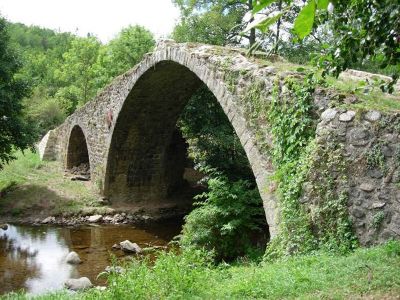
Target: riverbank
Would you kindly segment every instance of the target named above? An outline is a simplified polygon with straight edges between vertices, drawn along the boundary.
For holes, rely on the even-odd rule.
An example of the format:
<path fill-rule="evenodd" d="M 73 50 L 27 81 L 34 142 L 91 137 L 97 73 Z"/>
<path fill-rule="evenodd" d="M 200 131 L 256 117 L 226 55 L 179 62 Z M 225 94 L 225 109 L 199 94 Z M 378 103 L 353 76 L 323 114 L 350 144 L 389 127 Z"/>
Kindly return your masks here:
<path fill-rule="evenodd" d="M 24 154 L 20 152 L 15 153 L 17 159 L 6 165 L 0 172 L 0 223 L 29 224 L 35 225 L 42 224 L 65 225 L 69 226 L 90 223 L 121 224 L 140 224 L 160 221 L 185 215 L 191 208 L 191 201 L 182 201 L 182 206 L 173 205 L 166 202 L 164 206 L 155 210 L 144 210 L 136 205 L 132 206 L 126 203 L 110 203 L 97 194 L 93 185 L 90 181 L 71 180 L 74 176 L 64 170 L 59 162 L 41 161 L 38 154 L 27 150 Z M 191 199 L 190 195 L 186 198 Z"/>
<path fill-rule="evenodd" d="M 150 224 L 146 226 L 116 225 L 85 225 L 72 227 L 43 225 L 39 226 L 9 225 L 6 230 L 0 229 L 0 295 L 23 289 L 27 293 L 38 295 L 61 290 L 70 278 L 87 277 L 96 286 L 106 286 L 106 277 L 97 275 L 105 272 L 112 262 L 130 260 L 133 255 L 141 259 L 152 254 L 157 249 L 168 249 L 168 243 L 180 230 L 180 224 L 171 222 L 160 224 Z M 115 246 L 126 240 L 134 242 L 140 247 L 140 254 L 124 251 L 120 248 Z M 76 258 L 72 261 L 68 258 L 73 253 L 80 263 L 76 263 Z"/>
<path fill-rule="evenodd" d="M 311 255 L 294 257 L 271 263 L 266 262 L 259 264 L 246 260 L 230 264 L 223 263 L 217 266 L 212 265 L 207 254 L 196 251 L 187 251 L 179 255 L 173 253 L 160 252 L 157 261 L 152 265 L 145 261 L 134 260 L 126 266 L 126 271 L 122 274 L 111 274 L 108 278 L 108 286 L 106 290 L 101 291 L 94 289 L 72 295 L 66 291 L 41 296 L 40 299 L 180 299 L 400 299 L 400 242 L 391 241 L 384 245 L 366 249 L 359 249 L 347 256 L 335 256 L 322 253 Z M 9 294 L 2 299 L 28 299 L 25 294 Z"/>

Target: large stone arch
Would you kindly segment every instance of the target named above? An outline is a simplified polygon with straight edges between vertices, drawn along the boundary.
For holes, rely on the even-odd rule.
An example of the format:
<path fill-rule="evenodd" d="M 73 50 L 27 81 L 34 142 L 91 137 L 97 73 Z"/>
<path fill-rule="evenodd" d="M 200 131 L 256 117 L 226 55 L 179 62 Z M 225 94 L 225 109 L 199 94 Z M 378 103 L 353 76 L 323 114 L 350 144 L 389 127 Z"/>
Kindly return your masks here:
<path fill-rule="evenodd" d="M 90 153 L 88 145 L 86 136 L 81 126 L 76 124 L 77 125 L 72 126 L 70 131 L 67 145 L 66 154 L 65 165 L 68 170 L 74 167 L 78 167 L 82 164 L 88 164 L 90 169 Z"/>
<path fill-rule="evenodd" d="M 151 166 L 157 166 L 157 162 L 166 170 L 167 155 L 173 155 L 176 150 L 173 144 L 165 142 L 173 136 L 171 130 L 179 112 L 195 88 L 204 83 L 215 96 L 236 132 L 246 153 L 257 183 L 258 189 L 262 198 L 271 237 L 276 234 L 278 209 L 274 195 L 274 188 L 269 179 L 274 170 L 264 148 L 272 146 L 268 123 L 257 118 L 248 106 L 252 102 L 248 99 L 255 83 L 261 83 L 260 98 L 267 105 L 269 97 L 277 71 L 273 66 L 269 66 L 255 58 L 246 57 L 245 50 L 223 47 L 188 43 L 178 44 L 172 41 L 161 41 L 152 53 L 147 54 L 139 64 L 124 74 L 115 78 L 113 82 L 102 90 L 96 97 L 74 112 L 39 145 L 40 152 L 46 155 L 46 159 L 59 159 L 66 164 L 69 135 L 74 125 L 79 124 L 86 136 L 90 162 L 91 178 L 100 194 L 107 196 L 124 195 L 124 190 L 110 189 L 114 183 L 128 181 L 128 173 L 134 181 L 139 180 L 148 181 L 144 173 L 138 177 L 137 173 L 147 165 L 146 160 L 140 161 L 144 156 L 151 157 Z M 147 192 L 149 199 L 166 191 L 166 185 L 152 186 L 143 184 L 138 192 Z M 164 116 L 162 126 L 153 118 L 152 123 L 146 121 L 146 115 L 150 119 L 157 112 Z M 154 183 L 164 175 L 153 171 L 150 175 Z M 124 165 L 125 172 L 115 173 L 115 165 L 120 166 Z M 135 158 L 131 154 L 129 141 L 134 141 Z M 123 139 L 133 135 L 143 133 L 132 139 Z M 150 136 L 158 138 L 149 141 Z M 151 145 L 142 148 L 140 144 Z M 167 144 L 171 147 L 166 151 Z M 147 201 L 144 196 L 141 201 Z M 128 124 L 133 125 L 127 129 Z"/>
<path fill-rule="evenodd" d="M 273 193 L 268 190 L 268 177 L 274 172 L 268 159 L 261 155 L 253 131 L 249 128 L 238 99 L 242 95 L 236 95 L 229 89 L 229 85 L 214 66 L 205 65 L 202 56 L 200 59 L 186 52 L 167 48 L 148 56 L 136 67 L 126 96 L 117 108 L 114 114 L 114 123 L 110 130 L 107 151 L 104 158 L 105 169 L 103 194 L 107 197 L 118 199 L 135 199 L 139 202 L 150 201 L 161 198 L 168 193 L 168 162 L 170 158 L 167 150 L 169 146 L 178 116 L 195 90 L 203 83 L 207 86 L 215 96 L 235 130 L 246 153 L 255 177 L 263 202 L 270 233 L 272 237 L 276 234 L 277 225 L 276 214 L 276 203 Z"/>
<path fill-rule="evenodd" d="M 275 236 L 277 232 L 279 209 L 274 194 L 276 186 L 269 178 L 274 171 L 268 155 L 273 146 L 269 125 L 264 113 L 273 96 L 291 95 L 285 84 L 285 77 L 302 79 L 305 75 L 294 70 L 298 68 L 279 61 L 276 63 L 262 59 L 256 53 L 254 57 L 246 57 L 246 50 L 234 48 L 189 43 L 179 44 L 172 41 L 160 41 L 152 53 L 147 54 L 139 64 L 124 74 L 116 78 L 93 99 L 77 110 L 61 125 L 48 133 L 38 145 L 40 156 L 47 160 L 58 159 L 66 166 L 69 139 L 72 128 L 78 123 L 86 137 L 91 170 L 91 178 L 100 194 L 109 194 L 109 178 L 112 167 L 110 161 L 114 156 L 124 164 L 124 155 L 130 156 L 129 151 L 119 153 L 109 146 L 124 140 L 120 137 L 131 135 L 146 124 L 138 121 L 131 131 L 123 132 L 124 128 L 115 124 L 125 119 L 127 125 L 135 114 L 152 116 L 152 110 L 160 110 L 167 115 L 172 114 L 183 103 L 178 99 L 183 99 L 198 82 L 203 82 L 214 94 L 234 128 L 248 157 L 262 198 L 271 236 Z M 398 151 L 400 136 L 393 131 L 393 126 L 377 127 L 382 119 L 382 124 L 395 124 L 400 117 L 394 113 L 382 113 L 374 111 L 357 113 L 357 117 L 350 121 L 344 108 L 332 108 L 330 104 L 331 92 L 318 89 L 314 95 L 315 111 L 320 116 L 317 131 L 317 144 L 323 148 L 329 143 L 336 142 L 346 150 L 347 180 L 338 184 L 337 192 L 348 191 L 350 212 L 362 244 L 369 244 L 373 241 L 387 240 L 389 236 L 399 236 L 398 227 L 400 214 L 396 214 L 396 204 L 400 202 L 398 187 L 399 170 L 394 169 L 385 177 L 359 162 L 365 161 L 365 153 L 375 149 L 376 141 L 383 137 L 388 141 L 383 150 L 387 161 L 395 166 L 393 151 Z M 156 147 L 146 147 L 141 149 L 138 145 L 148 142 L 145 136 L 138 137 L 135 150 L 137 155 L 132 162 L 130 174 L 135 177 L 135 166 L 141 166 L 140 157 L 148 156 L 155 162 L 165 162 L 165 158 L 178 150 L 170 143 L 167 151 L 160 151 L 168 142 L 173 117 L 161 127 L 154 126 L 143 131 L 151 134 L 158 130 L 159 139 L 154 139 Z M 319 203 L 312 190 L 305 189 L 301 202 L 310 208 Z M 377 211 L 384 212 L 387 219 L 379 230 L 370 226 Z M 161 86 L 173 97 L 161 97 L 160 89 L 156 90 L 157 84 L 163 77 L 166 81 Z M 165 103 L 177 103 L 177 107 L 163 111 L 163 106 L 157 100 L 165 100 Z M 158 150 L 153 153 L 143 149 Z M 129 148 L 120 145 L 121 150 Z M 161 191 L 153 190 L 155 195 Z M 171 74 L 172 69 L 178 74 Z M 154 103 L 158 106 L 145 105 Z M 162 148 L 160 141 L 165 141 Z M 351 111 L 350 115 L 354 116 L 355 112 Z M 174 86 L 180 90 L 175 92 Z"/>

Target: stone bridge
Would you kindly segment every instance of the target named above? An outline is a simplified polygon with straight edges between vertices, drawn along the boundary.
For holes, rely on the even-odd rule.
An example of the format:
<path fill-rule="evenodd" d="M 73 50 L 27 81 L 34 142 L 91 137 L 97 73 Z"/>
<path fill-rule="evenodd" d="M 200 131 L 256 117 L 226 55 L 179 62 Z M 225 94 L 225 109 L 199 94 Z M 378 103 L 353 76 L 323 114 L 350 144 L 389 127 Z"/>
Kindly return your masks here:
<path fill-rule="evenodd" d="M 248 58 L 243 50 L 231 48 L 186 43 L 178 44 L 171 41 L 161 41 L 152 54 L 147 54 L 137 66 L 117 78 L 92 100 L 68 117 L 62 125 L 48 133 L 40 143 L 39 150 L 43 159 L 56 159 L 62 161 L 67 169 L 89 161 L 92 181 L 102 195 L 112 201 L 130 202 L 142 207 L 156 208 L 162 206 L 182 177 L 183 172 L 182 155 L 183 150 L 176 134 L 176 122 L 191 95 L 204 83 L 215 96 L 232 125 L 245 151 L 254 174 L 263 203 L 271 237 L 277 233 L 278 207 L 274 194 L 275 187 L 268 179 L 274 170 L 265 150 L 272 146 L 272 140 L 265 120 L 259 120 L 249 108 L 247 98 L 252 97 L 253 85 L 262 83 L 263 96 L 266 100 L 270 95 L 278 73 L 281 78 L 289 75 L 296 76 L 284 62 L 268 63 L 256 57 Z M 381 187 L 383 180 L 379 174 L 368 175 L 366 166 L 357 177 L 351 177 L 345 186 L 350 196 L 350 212 L 354 218 L 359 236 L 366 237 L 365 244 L 371 241 L 374 236 L 365 222 L 370 222 L 375 215 L 369 210 L 390 210 L 391 218 L 400 221 L 400 212 L 394 212 L 391 205 L 400 199 L 394 182 L 384 194 Z M 354 161 L 366 151 L 366 147 L 373 147 L 376 135 L 366 132 L 365 126 L 373 126 L 375 121 L 367 120 L 362 124 L 355 126 L 354 112 L 327 109 L 326 95 L 315 95 L 320 121 L 317 131 L 321 141 L 337 136 L 339 143 L 343 143 L 348 155 Z M 389 137 L 391 145 L 399 148 L 399 134 Z M 377 196 L 391 198 L 386 202 L 379 200 Z M 365 141 L 352 144 L 352 139 L 361 139 Z M 353 132 L 360 125 L 362 133 Z M 368 198 L 364 207 L 359 201 Z M 348 113 L 348 117 L 341 116 Z"/>
<path fill-rule="evenodd" d="M 164 40 L 133 69 L 118 77 L 96 97 L 74 113 L 59 127 L 49 132 L 41 142 L 40 153 L 44 159 L 56 159 L 62 161 L 67 169 L 89 160 L 92 181 L 96 184 L 101 194 L 113 201 L 123 200 L 133 201 L 139 205 L 160 205 L 160 201 L 166 198 L 182 172 L 182 168 L 174 164 L 179 158 L 180 151 L 173 142 L 177 119 L 193 93 L 204 83 L 217 99 L 235 130 L 247 155 L 263 199 L 270 232 L 275 233 L 275 198 L 267 192 L 267 178 L 272 172 L 271 164 L 261 153 L 238 99 L 244 96 L 240 92 L 245 90 L 245 85 L 251 84 L 251 79 L 242 82 L 243 86 L 232 91 L 230 72 L 247 72 L 249 76 L 258 76 L 269 73 L 267 67 L 260 66 L 255 60 L 249 61 L 242 50 L 195 44 L 178 44 Z"/>

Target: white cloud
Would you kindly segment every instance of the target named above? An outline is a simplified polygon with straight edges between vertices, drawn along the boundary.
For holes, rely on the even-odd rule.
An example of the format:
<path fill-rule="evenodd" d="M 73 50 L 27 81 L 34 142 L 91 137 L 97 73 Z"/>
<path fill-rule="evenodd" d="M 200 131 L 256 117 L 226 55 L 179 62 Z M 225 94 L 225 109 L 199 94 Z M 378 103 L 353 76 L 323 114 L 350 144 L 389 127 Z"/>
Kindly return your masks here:
<path fill-rule="evenodd" d="M 20 22 L 29 25 L 40 25 L 38 26 L 64 31 L 75 32 L 83 37 L 88 33 L 93 33 L 104 42 L 106 42 L 111 39 L 124 27 L 137 24 L 142 25 L 150 30 L 158 37 L 165 37 L 172 31 L 173 27 L 179 16 L 179 12 L 170 0 L 100 0 L 0 0 L 0 14 L 13 22 Z"/>

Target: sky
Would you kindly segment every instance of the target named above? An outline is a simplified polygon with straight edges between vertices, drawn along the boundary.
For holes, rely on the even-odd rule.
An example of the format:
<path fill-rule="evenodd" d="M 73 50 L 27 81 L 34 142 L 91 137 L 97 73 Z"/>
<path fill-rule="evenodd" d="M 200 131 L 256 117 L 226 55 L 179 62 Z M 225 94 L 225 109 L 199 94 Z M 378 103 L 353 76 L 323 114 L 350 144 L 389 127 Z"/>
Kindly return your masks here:
<path fill-rule="evenodd" d="M 87 33 L 91 33 L 98 37 L 102 42 L 106 42 L 113 38 L 121 29 L 130 25 L 134 25 L 138 24 L 147 27 L 157 38 L 168 37 L 179 17 L 179 10 L 172 4 L 171 0 L 0 0 L 0 14 L 11 22 L 19 22 L 29 25 L 36 25 L 47 28 L 75 33 L 85 37 Z"/>

